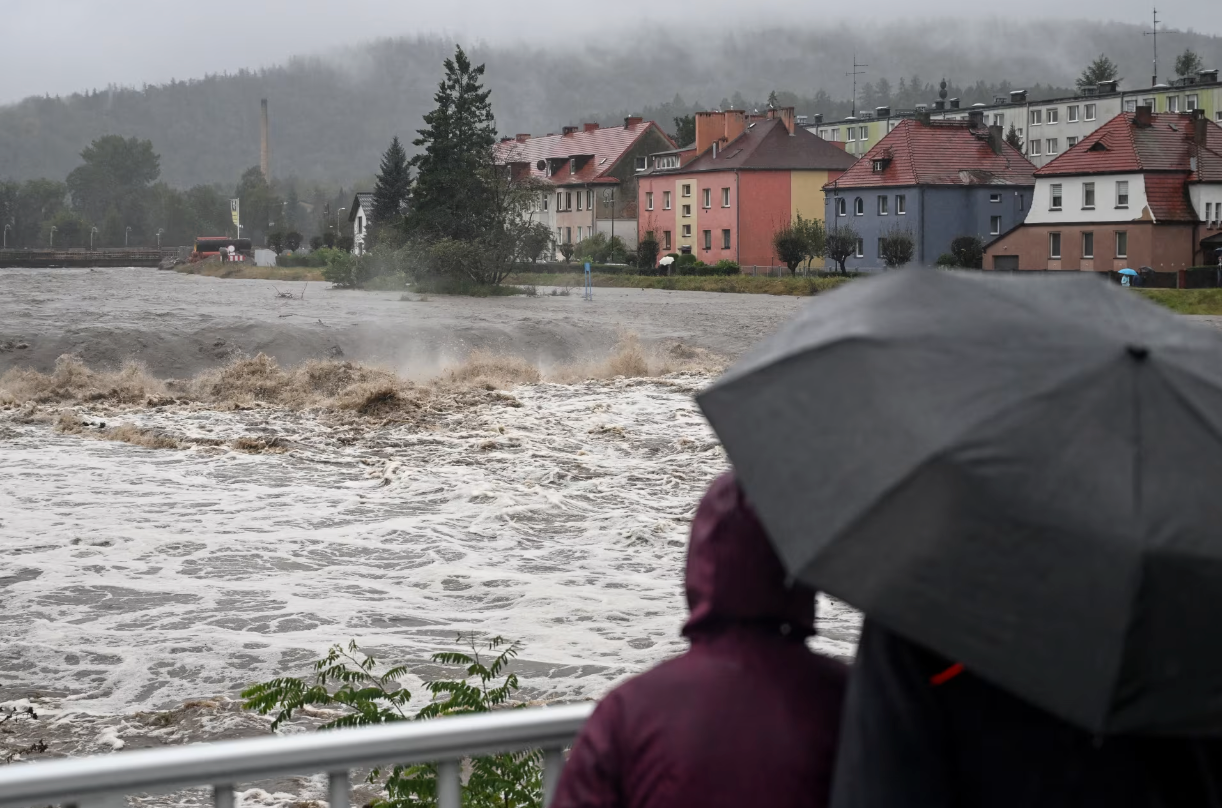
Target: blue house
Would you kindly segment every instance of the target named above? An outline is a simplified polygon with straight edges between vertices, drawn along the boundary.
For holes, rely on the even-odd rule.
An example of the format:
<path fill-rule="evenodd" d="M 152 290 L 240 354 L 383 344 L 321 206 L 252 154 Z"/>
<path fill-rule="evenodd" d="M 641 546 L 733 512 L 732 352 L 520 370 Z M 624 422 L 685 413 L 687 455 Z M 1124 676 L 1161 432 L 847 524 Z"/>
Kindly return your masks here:
<path fill-rule="evenodd" d="M 824 186 L 827 230 L 850 225 L 859 235 L 857 255 L 846 262 L 846 269 L 881 268 L 880 239 L 892 229 L 908 230 L 916 243 L 912 265 L 929 266 L 950 249 L 951 241 L 960 236 L 978 236 L 986 246 L 1001 234 L 1022 223 L 1032 202 L 1035 167 L 1021 152 L 1005 142 L 1001 127 L 984 127 L 982 116 L 975 112 L 968 120 L 932 120 L 926 115 L 902 121 L 838 179 Z"/>

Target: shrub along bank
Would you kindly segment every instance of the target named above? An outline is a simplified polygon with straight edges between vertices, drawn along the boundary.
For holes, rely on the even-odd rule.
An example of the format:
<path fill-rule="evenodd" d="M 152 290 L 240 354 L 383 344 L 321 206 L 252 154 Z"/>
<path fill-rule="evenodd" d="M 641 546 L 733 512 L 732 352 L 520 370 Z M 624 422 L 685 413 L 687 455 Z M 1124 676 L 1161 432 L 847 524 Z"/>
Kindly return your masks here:
<path fill-rule="evenodd" d="M 652 276 L 624 274 L 592 273 L 592 282 L 595 287 L 618 288 L 661 289 L 666 290 L 808 296 L 831 290 L 851 279 L 838 277 L 760 277 L 736 275 L 728 276 Z M 584 284 L 584 273 L 556 274 L 532 273 L 519 273 L 512 278 L 516 284 L 579 287 Z"/>

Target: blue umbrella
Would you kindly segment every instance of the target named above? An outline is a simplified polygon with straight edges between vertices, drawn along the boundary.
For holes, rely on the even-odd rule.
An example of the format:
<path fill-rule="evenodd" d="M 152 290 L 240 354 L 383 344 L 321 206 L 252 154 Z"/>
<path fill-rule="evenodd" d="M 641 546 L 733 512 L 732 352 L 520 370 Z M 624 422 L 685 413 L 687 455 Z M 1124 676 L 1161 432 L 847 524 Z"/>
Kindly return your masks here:
<path fill-rule="evenodd" d="M 1123 275 L 1127 275 L 1136 277 L 1139 276 L 1138 272 L 1130 268 L 1124 268 L 1120 270 L 1119 269 L 1118 274 Z"/>

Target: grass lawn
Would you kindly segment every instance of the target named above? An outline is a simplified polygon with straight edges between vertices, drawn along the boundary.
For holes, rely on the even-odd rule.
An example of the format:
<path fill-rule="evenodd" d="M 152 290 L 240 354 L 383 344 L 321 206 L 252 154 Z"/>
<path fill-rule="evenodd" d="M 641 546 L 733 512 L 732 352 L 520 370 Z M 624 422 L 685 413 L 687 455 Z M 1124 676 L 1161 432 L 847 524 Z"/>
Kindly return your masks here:
<path fill-rule="evenodd" d="M 1202 315 L 1222 315 L 1222 289 L 1142 289 L 1137 291 L 1155 302 L 1181 314 Z"/>
<path fill-rule="evenodd" d="M 766 294 L 779 295 L 808 296 L 833 289 L 846 282 L 850 278 L 780 278 L 749 276 L 681 276 L 663 277 L 594 273 L 592 279 L 594 287 L 656 289 L 690 291 Z M 522 273 L 511 276 L 508 283 L 543 286 L 567 286 L 578 288 L 584 285 L 583 274 L 542 274 Z"/>

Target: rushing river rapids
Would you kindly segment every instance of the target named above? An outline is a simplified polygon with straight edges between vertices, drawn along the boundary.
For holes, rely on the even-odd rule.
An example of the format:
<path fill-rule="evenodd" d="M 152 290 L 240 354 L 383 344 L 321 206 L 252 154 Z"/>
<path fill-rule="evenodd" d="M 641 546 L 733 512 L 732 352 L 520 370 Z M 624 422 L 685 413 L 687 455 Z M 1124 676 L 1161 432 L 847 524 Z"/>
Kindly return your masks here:
<path fill-rule="evenodd" d="M 409 689 L 435 674 L 428 655 L 451 647 L 459 631 L 519 640 L 523 699 L 567 700 L 597 697 L 616 682 L 683 650 L 682 568 L 688 524 L 703 487 L 726 466 L 724 455 L 692 399 L 717 368 L 706 349 L 651 341 L 645 348 L 608 336 L 602 356 L 544 372 L 519 357 L 478 354 L 443 371 L 432 381 L 407 381 L 388 370 L 341 361 L 282 369 L 270 358 L 220 359 L 185 381 L 167 382 L 135 366 L 105 371 L 68 358 L 57 367 L 13 361 L 0 384 L 0 617 L 6 642 L 0 661 L 0 702 L 34 706 L 44 715 L 0 740 L 9 747 L 45 737 L 51 754 L 79 754 L 267 732 L 266 721 L 242 712 L 230 701 L 243 686 L 279 675 L 303 675 L 330 644 L 355 639 L 382 658 L 410 665 Z M 857 618 L 838 604 L 823 602 L 818 647 L 839 657 L 851 654 Z M 0 342 L 35 344 L 40 332 L 0 332 Z M 300 780 L 289 791 L 308 797 L 316 786 Z M 265 792 L 255 789 L 246 804 L 263 804 Z"/>

